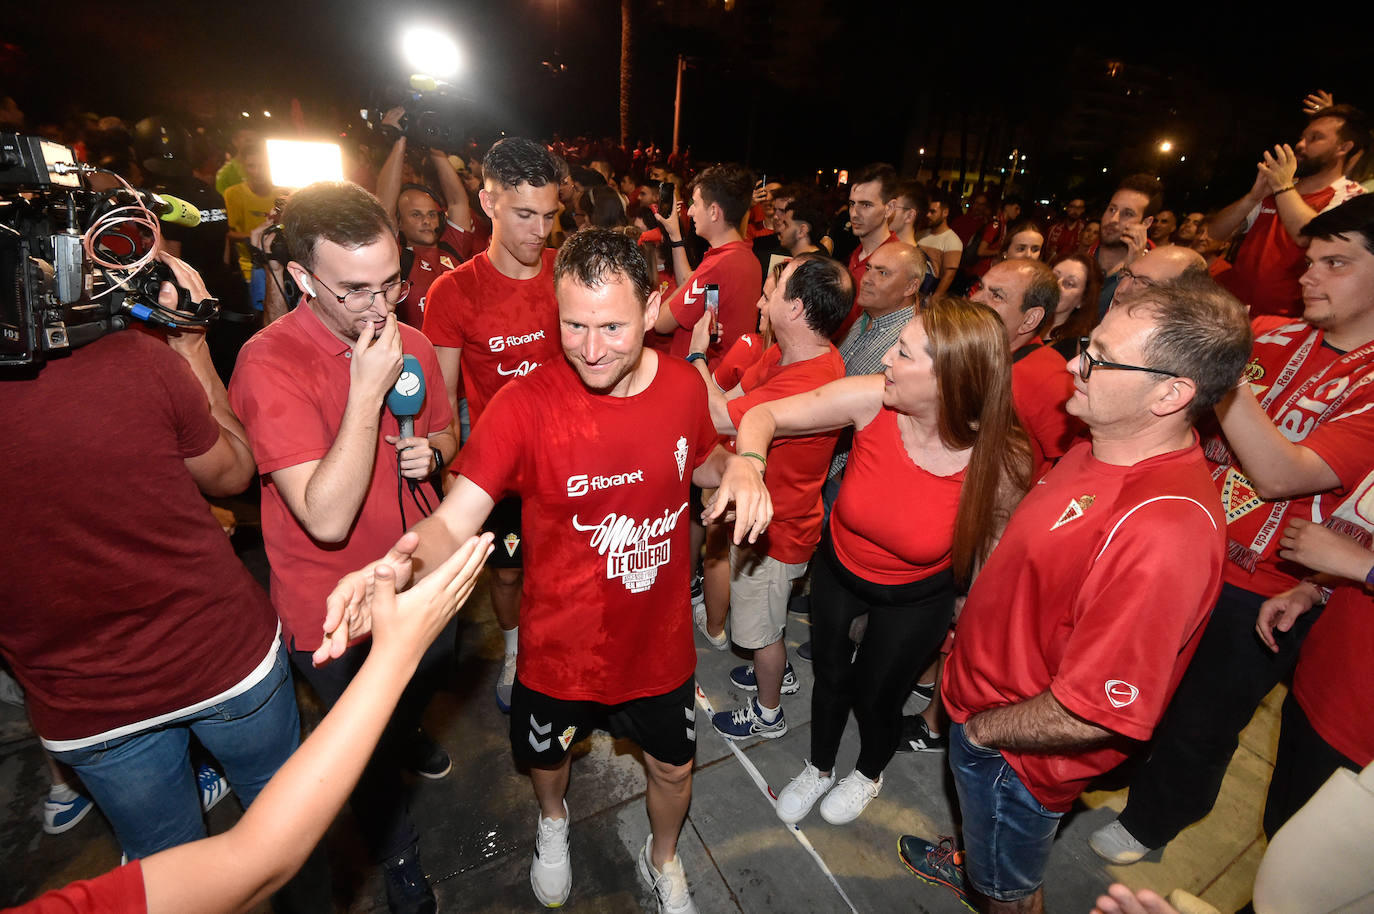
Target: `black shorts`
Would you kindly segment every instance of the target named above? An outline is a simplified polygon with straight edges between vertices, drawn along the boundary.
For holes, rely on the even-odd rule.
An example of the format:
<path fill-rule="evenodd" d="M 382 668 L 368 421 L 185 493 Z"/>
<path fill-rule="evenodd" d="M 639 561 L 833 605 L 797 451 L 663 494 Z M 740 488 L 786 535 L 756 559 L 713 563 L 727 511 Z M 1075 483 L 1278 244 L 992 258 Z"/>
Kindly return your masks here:
<path fill-rule="evenodd" d="M 523 568 L 523 552 L 521 532 L 521 500 L 517 497 L 511 496 L 496 503 L 489 515 L 483 529 L 494 534 L 495 539 L 493 551 L 487 562 L 489 566 L 503 568 Z"/>
<path fill-rule="evenodd" d="M 511 697 L 510 732 L 513 754 L 520 764 L 541 767 L 555 767 L 561 763 L 574 742 L 589 735 L 593 729 L 604 729 L 614 736 L 631 739 L 648 755 L 668 765 L 683 765 L 694 761 L 696 743 L 695 678 L 690 676 L 681 686 L 661 695 L 644 697 L 613 705 L 596 702 L 558 699 L 524 687 L 517 674 Z"/>

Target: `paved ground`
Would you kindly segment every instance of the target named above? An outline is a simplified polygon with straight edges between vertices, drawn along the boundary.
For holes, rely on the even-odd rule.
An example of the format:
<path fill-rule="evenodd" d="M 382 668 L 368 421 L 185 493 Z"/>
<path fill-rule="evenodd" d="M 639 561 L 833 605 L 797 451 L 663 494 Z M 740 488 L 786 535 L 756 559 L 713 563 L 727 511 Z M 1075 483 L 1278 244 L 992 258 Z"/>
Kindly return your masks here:
<path fill-rule="evenodd" d="M 791 731 L 782 738 L 729 745 L 713 731 L 704 712 L 698 714 L 698 747 L 693 806 L 679 845 L 696 903 L 702 912 L 871 912 L 896 910 L 956 914 L 965 910 L 949 893 L 919 882 L 905 870 L 895 851 L 900 834 L 951 835 L 952 793 L 942 754 L 899 754 L 887 770 L 882 793 L 855 824 L 831 827 L 814 812 L 796 830 L 780 823 L 760 782 L 778 791 L 802 766 L 809 744 L 810 668 L 794 661 L 803 689 L 783 700 Z M 484 590 L 465 608 L 459 631 L 459 660 L 451 681 L 427 711 L 426 728 L 453 754 L 454 772 L 442 782 L 416 781 L 411 804 L 422 834 L 422 858 L 445 911 L 530 911 L 540 908 L 527 885 L 536 811 L 527 781 L 510 761 L 505 720 L 490 697 L 502 647 Z M 1230 912 L 1244 903 L 1264 844 L 1259 824 L 1277 728 L 1278 693 L 1266 702 L 1245 734 L 1215 812 L 1163 851 L 1132 867 L 1107 867 L 1087 848 L 1086 837 L 1124 803 L 1124 791 L 1093 791 L 1065 821 L 1053 852 L 1046 887 L 1048 909 L 1057 912 L 1088 912 L 1096 895 L 1114 879 L 1163 891 L 1181 887 Z M 599 734 L 577 745 L 569 798 L 574 886 L 567 910 L 593 912 L 639 911 L 651 902 L 632 863 L 648 832 L 642 768 L 633 745 Z M 42 758 L 20 710 L 0 705 L 0 905 L 15 903 L 48 889 L 117 865 L 120 853 L 103 818 L 96 813 L 67 834 L 48 837 L 41 832 L 40 811 L 47 784 Z M 351 912 L 386 911 L 380 878 L 366 863 L 346 812 L 326 838 L 335 863 L 337 906 Z M 727 673 L 741 658 L 712 650 L 699 637 L 697 680 L 703 695 L 718 708 L 732 707 L 745 697 L 729 687 Z M 228 828 L 240 812 L 231 798 L 209 814 L 211 830 Z M 857 754 L 857 735 L 852 721 L 839 758 L 839 772 L 848 773 Z M 794 618 L 788 633 L 791 648 L 808 637 L 805 623 Z M 307 724 L 318 719 L 318 710 L 303 700 Z"/>

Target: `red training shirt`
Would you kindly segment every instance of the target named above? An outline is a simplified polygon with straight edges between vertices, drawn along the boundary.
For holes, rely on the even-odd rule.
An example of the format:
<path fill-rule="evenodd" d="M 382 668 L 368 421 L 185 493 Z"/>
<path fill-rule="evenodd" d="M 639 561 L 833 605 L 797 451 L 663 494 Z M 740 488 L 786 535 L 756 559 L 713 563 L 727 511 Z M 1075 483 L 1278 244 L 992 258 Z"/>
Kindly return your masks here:
<path fill-rule="evenodd" d="M 474 252 L 485 248 L 486 237 L 478 229 L 466 233 L 445 220 L 444 229 L 435 245 L 409 247 L 414 259 L 408 277 L 412 284 L 407 296 L 396 308 L 398 319 L 418 329 L 422 326 L 429 288 L 439 276 L 471 258 Z"/>
<path fill-rule="evenodd" d="M 718 444 L 702 378 L 691 365 L 646 351 L 642 358 L 656 360 L 655 374 L 647 389 L 627 398 L 590 392 L 562 357 L 500 390 L 459 456 L 458 471 L 497 500 L 509 492 L 522 497 L 525 565 L 517 678 L 528 688 L 556 698 L 613 704 L 672 691 L 692 676 L 696 660 L 688 598 L 690 485 L 692 474 Z"/>
<path fill-rule="evenodd" d="M 485 251 L 436 280 L 430 290 L 423 331 L 435 346 L 461 349 L 460 363 L 464 394 L 468 402 L 471 424 L 474 428 L 489 400 L 503 385 L 545 363 L 562 360 L 558 312 L 553 283 L 554 249 L 544 250 L 540 274 L 530 279 L 512 279 L 499 272 Z"/>
<path fill-rule="evenodd" d="M 756 331 L 758 323 L 757 305 L 763 282 L 761 266 L 747 241 L 735 241 L 710 248 L 688 280 L 665 301 L 678 325 L 672 336 L 671 355 L 682 358 L 689 354 L 692 329 L 705 311 L 705 286 L 713 283 L 719 286 L 721 342 L 711 344 L 707 352 L 709 366 L 714 369 L 724 354 L 742 334 Z"/>

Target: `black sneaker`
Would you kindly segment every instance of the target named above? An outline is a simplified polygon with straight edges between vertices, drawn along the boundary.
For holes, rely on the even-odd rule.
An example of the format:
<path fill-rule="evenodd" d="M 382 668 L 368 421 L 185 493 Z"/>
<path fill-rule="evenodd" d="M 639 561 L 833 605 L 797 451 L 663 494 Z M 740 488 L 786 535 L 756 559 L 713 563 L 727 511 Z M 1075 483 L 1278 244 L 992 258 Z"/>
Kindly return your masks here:
<path fill-rule="evenodd" d="M 812 662 L 812 642 L 809 640 L 800 645 L 795 653 L 798 658 L 807 662 Z"/>
<path fill-rule="evenodd" d="M 388 906 L 392 914 L 437 914 L 437 899 L 428 883 L 418 856 L 418 849 L 413 846 L 399 856 L 384 861 L 384 877 Z"/>
<path fill-rule="evenodd" d="M 410 741 L 407 757 L 407 767 L 419 776 L 429 779 L 441 779 L 448 775 L 452 769 L 451 759 L 445 750 L 420 729 L 417 728 Z"/>
<path fill-rule="evenodd" d="M 908 715 L 903 718 L 902 736 L 897 748 L 899 752 L 945 751 L 948 746 L 948 735 L 942 734 L 937 736 L 931 734 L 923 717 L 919 715 Z"/>
<path fill-rule="evenodd" d="M 810 609 L 810 594 L 805 592 L 795 594 L 789 598 L 787 609 L 789 613 L 799 615 L 809 615 Z"/>

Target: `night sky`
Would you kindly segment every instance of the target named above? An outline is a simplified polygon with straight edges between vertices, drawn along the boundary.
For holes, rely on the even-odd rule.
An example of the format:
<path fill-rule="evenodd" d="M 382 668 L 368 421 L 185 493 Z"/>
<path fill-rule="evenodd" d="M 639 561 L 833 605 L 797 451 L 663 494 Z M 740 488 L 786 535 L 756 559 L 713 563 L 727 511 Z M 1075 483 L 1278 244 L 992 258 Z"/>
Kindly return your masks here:
<path fill-rule="evenodd" d="M 633 0 L 635 32 L 632 138 L 670 143 L 676 54 L 687 53 L 693 64 L 685 79 L 683 137 L 699 159 L 729 158 L 798 175 L 880 159 L 910 164 L 911 149 L 962 116 L 1003 125 L 995 141 L 1030 149 L 1056 165 L 1053 182 L 1110 160 L 1116 151 L 1080 143 L 1066 119 L 1082 89 L 1099 80 L 1098 62 L 1119 59 L 1132 79 L 1142 73 L 1152 95 L 1112 128 L 1123 147 L 1167 130 L 1187 138 L 1210 163 L 1174 178 L 1195 190 L 1216 184 L 1235 197 L 1263 146 L 1297 137 L 1302 96 L 1318 87 L 1368 109 L 1373 101 L 1358 29 L 1323 26 L 1309 30 L 1337 33 L 1322 50 L 1295 54 L 1305 27 L 1273 18 L 1240 24 L 1139 5 L 1134 22 L 1121 19 L 1125 6 L 1104 7 L 1054 21 L 1047 16 L 959 17 L 916 10 L 935 5 L 793 0 L 737 0 L 733 3 Z M 356 120 L 356 109 L 377 104 L 409 74 L 398 52 L 400 27 L 420 20 L 450 31 L 466 50 L 469 66 L 457 82 L 468 101 L 464 117 L 471 132 L 614 136 L 618 129 L 620 0 L 470 0 L 448 3 L 134 3 L 66 3 L 59 23 L 41 2 L 6 12 L 0 84 L 38 124 L 80 109 L 135 119 L 151 113 L 174 113 L 201 124 L 217 113 L 268 108 L 280 117 L 292 97 L 300 100 L 311 122 Z M 564 65 L 562 76 L 551 76 L 543 61 Z"/>

